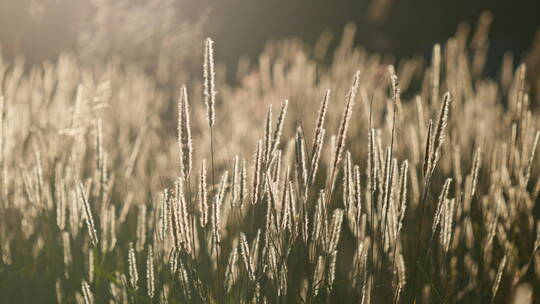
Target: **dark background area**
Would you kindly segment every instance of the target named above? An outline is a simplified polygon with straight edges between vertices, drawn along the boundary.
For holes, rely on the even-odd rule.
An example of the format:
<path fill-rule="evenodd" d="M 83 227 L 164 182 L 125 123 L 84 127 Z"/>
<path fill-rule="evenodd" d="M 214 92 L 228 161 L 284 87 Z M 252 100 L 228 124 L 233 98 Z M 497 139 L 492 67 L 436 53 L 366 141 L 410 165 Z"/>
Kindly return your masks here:
<path fill-rule="evenodd" d="M 334 35 L 334 42 L 338 41 L 345 24 L 352 22 L 357 25 L 356 44 L 364 47 L 369 51 L 395 55 L 400 57 L 418 54 L 429 56 L 434 43 L 443 42 L 454 34 L 462 21 L 474 26 L 480 15 L 486 9 L 494 15 L 490 33 L 490 49 L 487 68 L 490 75 L 497 69 L 505 51 L 513 51 L 516 62 L 523 60 L 524 56 L 530 48 L 536 32 L 540 29 L 540 0 L 499 1 L 469 0 L 440 1 L 436 0 L 385 0 L 381 1 L 347 0 L 337 0 L 333 1 L 313 0 L 290 1 L 286 0 L 264 1 L 229 0 L 213 2 L 213 9 L 211 15 L 214 22 L 211 29 L 221 41 L 218 45 L 221 56 L 231 66 L 242 52 L 248 54 L 252 59 L 260 53 L 268 39 L 278 39 L 285 36 L 299 36 L 312 45 L 323 31 L 330 30 Z M 212 0 L 206 3 L 211 6 Z"/>
<path fill-rule="evenodd" d="M 424 0 L 337 0 L 330 1 L 314 0 L 228 0 L 216 1 L 185 0 L 172 2 L 186 20 L 193 22 L 205 13 L 208 19 L 204 34 L 212 36 L 217 42 L 216 47 L 218 60 L 234 68 L 239 57 L 244 54 L 255 60 L 268 40 L 292 36 L 300 37 L 312 45 L 323 31 L 329 30 L 333 33 L 335 42 L 348 22 L 357 24 L 356 43 L 371 51 L 397 55 L 399 57 L 417 54 L 428 55 L 434 42 L 442 42 L 455 33 L 460 22 L 466 22 L 473 26 L 482 11 L 489 10 L 494 17 L 490 35 L 490 61 L 499 62 L 505 50 L 513 51 L 518 62 L 531 46 L 534 37 L 540 26 L 540 5 L 538 0 L 521 0 L 517 1 L 499 0 L 460 0 L 446 1 Z M 85 0 L 0 0 L 0 44 L 5 57 L 11 58 L 16 54 L 24 54 L 28 61 L 33 62 L 55 57 L 61 50 L 75 50 L 77 45 L 77 33 L 91 17 L 95 1 Z M 141 0 L 126 1 L 136 6 Z"/>

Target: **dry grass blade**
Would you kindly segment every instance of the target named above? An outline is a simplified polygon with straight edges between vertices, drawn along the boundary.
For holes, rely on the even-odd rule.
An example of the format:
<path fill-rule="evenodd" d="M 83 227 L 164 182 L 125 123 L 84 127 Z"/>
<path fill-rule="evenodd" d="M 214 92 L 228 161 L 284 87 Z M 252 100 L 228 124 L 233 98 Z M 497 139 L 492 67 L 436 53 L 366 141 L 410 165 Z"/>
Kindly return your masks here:
<path fill-rule="evenodd" d="M 356 93 L 359 85 L 359 76 L 361 72 L 357 71 L 354 76 L 352 86 L 347 96 L 347 102 L 345 107 L 340 125 L 338 132 L 336 147 L 333 156 L 332 165 L 332 169 L 329 180 L 328 191 L 329 195 L 331 195 L 334 185 L 334 181 L 342 155 L 345 146 L 345 142 L 350 118 L 351 118 L 352 110 L 355 100 Z"/>
<path fill-rule="evenodd" d="M 430 168 L 432 172 L 434 170 L 439 160 L 439 152 L 440 148 L 444 141 L 445 137 L 445 131 L 447 124 L 450 107 L 451 99 L 450 93 L 447 92 L 444 96 L 442 105 L 440 110 L 438 120 L 434 132 L 432 141 L 433 143 L 432 155 L 430 156 L 431 162 Z M 429 173 L 432 174 L 433 172 Z"/>
<path fill-rule="evenodd" d="M 208 202 L 207 179 L 207 174 L 206 161 L 207 160 L 203 159 L 200 171 L 199 171 L 198 194 L 199 207 L 200 217 L 200 223 L 201 227 L 205 227 L 205 226 L 208 221 Z"/>
<path fill-rule="evenodd" d="M 277 119 L 276 126 L 273 137 L 272 142 L 273 142 L 273 146 L 271 151 L 270 154 L 271 156 L 278 149 L 280 142 L 281 137 L 282 135 L 283 127 L 288 106 L 288 100 L 285 100 L 280 111 L 279 115 Z"/>
<path fill-rule="evenodd" d="M 94 219 L 93 217 L 91 208 L 83 185 L 81 181 L 78 184 L 78 188 L 80 197 L 83 207 L 85 215 L 84 219 L 87 225 L 88 231 L 91 241 L 94 246 L 97 246 L 98 242 L 97 232 L 94 223 Z"/>
<path fill-rule="evenodd" d="M 426 142 L 424 154 L 423 171 L 423 175 L 426 180 L 428 177 L 428 173 L 431 172 L 433 148 L 432 138 L 433 126 L 433 122 L 434 121 L 430 120 L 427 134 L 426 138 Z"/>
<path fill-rule="evenodd" d="M 328 104 L 330 96 L 330 90 L 327 90 L 318 112 L 318 115 L 315 128 L 315 133 L 313 137 L 313 143 L 311 151 L 312 155 L 314 154 L 317 149 L 319 138 L 322 138 L 322 134 L 320 134 L 324 132 L 324 123 L 328 106 Z"/>
<path fill-rule="evenodd" d="M 216 93 L 215 84 L 214 59 L 214 54 L 213 45 L 214 41 L 210 38 L 207 38 L 205 43 L 204 62 L 204 90 L 205 102 L 207 109 L 207 118 L 211 129 L 214 125 L 215 119 L 215 97 Z"/>
<path fill-rule="evenodd" d="M 259 190 L 262 180 L 263 153 L 262 140 L 258 140 L 256 152 L 254 158 L 254 166 L 253 171 L 252 181 L 251 203 L 254 205 L 258 203 L 259 197 Z"/>
<path fill-rule="evenodd" d="M 184 179 L 188 179 L 191 171 L 192 165 L 192 160 L 193 146 L 191 134 L 190 120 L 188 98 L 186 86 L 182 85 L 180 92 L 179 110 L 178 117 L 178 126 L 179 142 L 181 154 L 181 166 L 184 178 Z"/>

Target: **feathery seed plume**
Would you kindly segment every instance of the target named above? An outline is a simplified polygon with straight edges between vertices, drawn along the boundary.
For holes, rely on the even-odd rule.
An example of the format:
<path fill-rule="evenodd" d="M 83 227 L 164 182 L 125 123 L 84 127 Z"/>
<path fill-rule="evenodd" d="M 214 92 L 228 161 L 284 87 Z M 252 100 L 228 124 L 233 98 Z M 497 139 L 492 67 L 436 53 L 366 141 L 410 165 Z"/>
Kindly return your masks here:
<path fill-rule="evenodd" d="M 207 117 L 209 122 L 209 126 L 212 128 L 214 124 L 215 118 L 215 97 L 216 93 L 215 86 L 214 58 L 214 54 L 213 45 L 214 41 L 210 38 L 207 38 L 205 43 L 204 62 L 204 90 L 205 102 L 207 109 Z"/>

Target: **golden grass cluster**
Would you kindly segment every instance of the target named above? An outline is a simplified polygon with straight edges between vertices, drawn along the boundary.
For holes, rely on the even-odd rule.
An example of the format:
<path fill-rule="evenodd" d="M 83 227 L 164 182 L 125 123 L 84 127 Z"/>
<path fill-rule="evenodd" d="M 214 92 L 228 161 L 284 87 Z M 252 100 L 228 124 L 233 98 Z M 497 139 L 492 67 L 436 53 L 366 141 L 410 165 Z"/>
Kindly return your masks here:
<path fill-rule="evenodd" d="M 463 30 L 442 45 L 434 45 L 431 63 L 415 58 L 392 65 L 387 59 L 352 47 L 354 27 L 347 27 L 340 46 L 329 56 L 322 40 L 313 50 L 293 39 L 274 44 L 260 56 L 258 68 L 239 68 L 240 86 L 232 87 L 220 83 L 213 57 L 220 43 L 207 38 L 201 60 L 203 81 L 177 86 L 173 93 L 136 67 L 111 62 L 103 69 L 82 68 L 74 55 L 62 55 L 57 61 L 27 68 L 20 62 L 0 62 L 0 216 L 0 303 L 423 303 L 530 303 L 540 289 L 539 158 L 534 156 L 539 142 L 540 114 L 531 106 L 525 64 L 514 68 L 511 62 L 504 64 L 499 81 L 483 77 L 487 48 L 486 32 L 481 25 L 472 38 Z"/>

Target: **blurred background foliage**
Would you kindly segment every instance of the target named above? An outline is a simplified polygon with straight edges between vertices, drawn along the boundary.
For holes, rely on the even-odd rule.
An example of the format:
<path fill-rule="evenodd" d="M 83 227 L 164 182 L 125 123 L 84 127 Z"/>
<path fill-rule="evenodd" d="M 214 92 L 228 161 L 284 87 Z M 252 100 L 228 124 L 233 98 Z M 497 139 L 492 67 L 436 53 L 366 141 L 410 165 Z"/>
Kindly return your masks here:
<path fill-rule="evenodd" d="M 354 22 L 358 28 L 354 43 L 372 52 L 395 55 L 399 58 L 420 54 L 429 56 L 433 43 L 443 42 L 454 34 L 460 23 L 465 22 L 473 27 L 482 11 L 489 10 L 494 17 L 490 32 L 490 52 L 488 58 L 487 73 L 495 73 L 499 68 L 503 54 L 510 50 L 516 55 L 515 62 L 529 60 L 533 65 L 538 66 L 538 47 L 534 37 L 540 25 L 537 13 L 540 5 L 534 0 L 503 1 L 467 0 L 443 1 L 421 0 L 339 0 L 333 1 L 313 0 L 288 1 L 284 0 L 256 1 L 240 0 L 215 1 L 172 0 L 1 0 L 0 5 L 0 43 L 5 57 L 10 58 L 23 54 L 28 61 L 35 62 L 56 58 L 61 51 L 78 52 L 86 61 L 114 57 L 127 61 L 143 62 L 148 71 L 161 73 L 160 80 L 168 80 L 163 69 L 178 69 L 181 64 L 186 72 L 190 70 L 188 57 L 199 53 L 201 35 L 210 35 L 219 43 L 217 55 L 220 62 L 227 63 L 229 80 L 233 81 L 238 61 L 243 55 L 255 60 L 269 41 L 291 36 L 298 37 L 314 45 L 324 31 L 326 37 L 340 37 L 345 25 Z M 338 38 L 330 41 L 330 48 L 338 45 Z"/>

